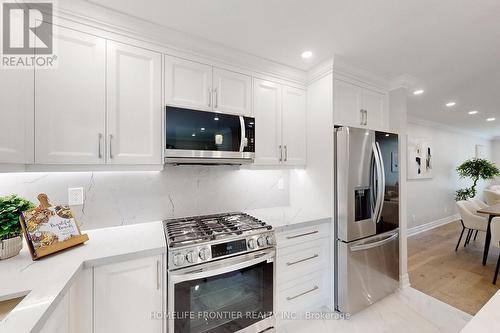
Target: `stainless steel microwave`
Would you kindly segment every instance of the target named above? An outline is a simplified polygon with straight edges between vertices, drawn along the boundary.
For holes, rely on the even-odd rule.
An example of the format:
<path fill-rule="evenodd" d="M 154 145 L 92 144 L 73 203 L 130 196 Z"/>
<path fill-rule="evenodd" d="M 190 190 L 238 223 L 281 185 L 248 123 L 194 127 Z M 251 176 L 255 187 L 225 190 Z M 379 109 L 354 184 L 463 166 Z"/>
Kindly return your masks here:
<path fill-rule="evenodd" d="M 235 164 L 252 163 L 255 155 L 255 119 L 247 116 L 193 110 L 167 106 L 166 110 L 165 143 L 165 162 L 177 164 Z"/>

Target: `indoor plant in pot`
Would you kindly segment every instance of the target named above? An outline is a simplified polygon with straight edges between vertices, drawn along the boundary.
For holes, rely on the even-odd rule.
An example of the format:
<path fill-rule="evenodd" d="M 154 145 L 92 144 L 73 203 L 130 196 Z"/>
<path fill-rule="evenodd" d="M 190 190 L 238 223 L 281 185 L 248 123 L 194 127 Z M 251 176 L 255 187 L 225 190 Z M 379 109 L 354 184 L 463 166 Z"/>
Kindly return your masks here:
<path fill-rule="evenodd" d="M 476 158 L 474 159 L 467 160 L 457 167 L 457 171 L 461 179 L 462 178 L 469 178 L 473 181 L 473 185 L 469 188 L 461 189 L 457 190 L 455 194 L 456 198 L 455 197 L 456 201 L 465 200 L 472 198 L 476 196 L 476 188 L 477 184 L 480 179 L 485 180 L 490 180 L 500 175 L 500 171 L 493 162 L 485 159 Z"/>
<path fill-rule="evenodd" d="M 23 198 L 16 195 L 10 195 L 8 196 L 0 197 L 0 259 L 5 259 L 17 255 L 20 251 L 22 247 L 22 229 L 19 220 L 20 213 L 34 207 L 33 203 Z"/>

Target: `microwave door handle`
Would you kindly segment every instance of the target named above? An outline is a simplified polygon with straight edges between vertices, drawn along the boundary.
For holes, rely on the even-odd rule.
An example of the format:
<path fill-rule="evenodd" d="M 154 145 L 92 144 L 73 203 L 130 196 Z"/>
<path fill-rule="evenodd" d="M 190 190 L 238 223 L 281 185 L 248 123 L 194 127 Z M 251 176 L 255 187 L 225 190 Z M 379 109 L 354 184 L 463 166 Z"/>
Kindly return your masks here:
<path fill-rule="evenodd" d="M 381 203 L 382 205 L 380 193 L 381 183 L 380 185 L 381 179 L 380 154 L 379 156 L 378 152 L 377 147 L 375 143 L 373 143 L 372 146 L 372 150 L 374 155 L 375 163 L 376 181 L 374 179 L 373 185 L 375 191 L 377 195 L 376 197 L 375 204 L 373 220 L 377 224 L 379 220 L 379 214 Z"/>
<path fill-rule="evenodd" d="M 379 192 L 378 196 L 380 197 L 380 204 L 377 222 L 378 223 L 381 217 L 385 198 L 385 189 L 386 185 L 385 172 L 385 166 L 383 161 L 382 154 L 379 143 L 377 141 L 376 143 L 376 147 L 378 152 L 380 165 L 380 176 L 381 176 L 378 186 Z"/>
<path fill-rule="evenodd" d="M 253 266 L 260 263 L 273 259 L 275 256 L 275 252 L 274 250 L 258 255 L 254 254 L 256 253 L 248 254 L 255 258 L 248 260 L 248 256 L 244 256 L 241 260 L 235 263 L 228 266 L 221 266 L 217 268 L 209 270 L 203 271 L 199 269 L 193 268 L 195 270 L 192 272 L 182 273 L 178 271 L 173 272 L 169 272 L 169 276 L 170 280 L 174 283 L 178 283 L 186 281 L 201 279 L 209 277 L 227 273 L 241 269 Z"/>
<path fill-rule="evenodd" d="M 246 133 L 245 120 L 243 116 L 239 116 L 240 123 L 241 129 L 240 145 L 239 152 L 244 152 L 244 149 L 246 145 Z"/>

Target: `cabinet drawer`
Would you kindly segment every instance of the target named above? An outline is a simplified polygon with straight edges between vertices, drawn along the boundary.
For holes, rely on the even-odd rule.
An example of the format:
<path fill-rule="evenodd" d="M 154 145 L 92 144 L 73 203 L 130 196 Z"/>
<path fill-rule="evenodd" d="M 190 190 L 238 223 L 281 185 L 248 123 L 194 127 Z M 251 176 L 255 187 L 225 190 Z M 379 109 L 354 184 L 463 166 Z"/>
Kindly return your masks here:
<path fill-rule="evenodd" d="M 318 239 L 328 237 L 330 233 L 330 223 L 323 223 L 321 224 L 308 226 L 299 228 L 276 233 L 276 241 L 278 247 L 285 247 L 291 245 L 298 244 L 303 242 L 307 242 Z"/>
<path fill-rule="evenodd" d="M 315 309 L 328 303 L 328 299 L 330 292 L 328 285 L 328 270 L 324 270 L 304 277 L 299 281 L 293 281 L 286 284 L 286 288 L 277 292 L 277 296 L 276 305 L 279 312 L 289 311 L 294 312 L 312 311 Z"/>
<path fill-rule="evenodd" d="M 290 247 L 283 249 L 279 249 L 277 255 L 277 287 L 280 288 L 284 282 L 295 280 L 303 276 L 325 269 L 329 263 L 329 238 L 323 238 L 311 243 L 302 243 L 296 246 Z"/>

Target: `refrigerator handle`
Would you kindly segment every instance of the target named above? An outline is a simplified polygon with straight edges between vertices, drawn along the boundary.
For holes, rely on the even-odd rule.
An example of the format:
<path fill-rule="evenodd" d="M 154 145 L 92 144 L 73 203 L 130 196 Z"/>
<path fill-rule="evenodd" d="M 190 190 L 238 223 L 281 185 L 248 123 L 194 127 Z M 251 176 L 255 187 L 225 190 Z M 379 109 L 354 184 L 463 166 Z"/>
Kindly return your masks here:
<path fill-rule="evenodd" d="M 381 217 L 384 204 L 385 196 L 385 189 L 386 185 L 385 174 L 385 168 L 383 160 L 382 154 L 379 143 L 377 142 L 375 143 L 378 153 L 379 157 L 380 169 L 380 174 L 379 183 L 378 185 L 380 202 L 379 210 L 376 222 L 378 223 Z"/>
<path fill-rule="evenodd" d="M 380 155 L 379 155 L 376 143 L 374 142 L 372 145 L 373 155 L 374 153 L 375 166 L 375 170 L 377 179 L 376 181 L 374 180 L 372 185 L 376 192 L 375 205 L 373 219 L 375 223 L 378 223 L 382 204 L 383 202 L 381 201 L 382 197 L 380 193 L 381 185 L 381 177 L 382 179 L 381 172 L 381 168 Z"/>
<path fill-rule="evenodd" d="M 398 237 L 398 233 L 395 233 L 381 240 L 370 243 L 357 245 L 352 245 L 350 248 L 351 252 L 353 252 L 371 249 L 380 246 L 384 245 L 392 241 Z"/>

